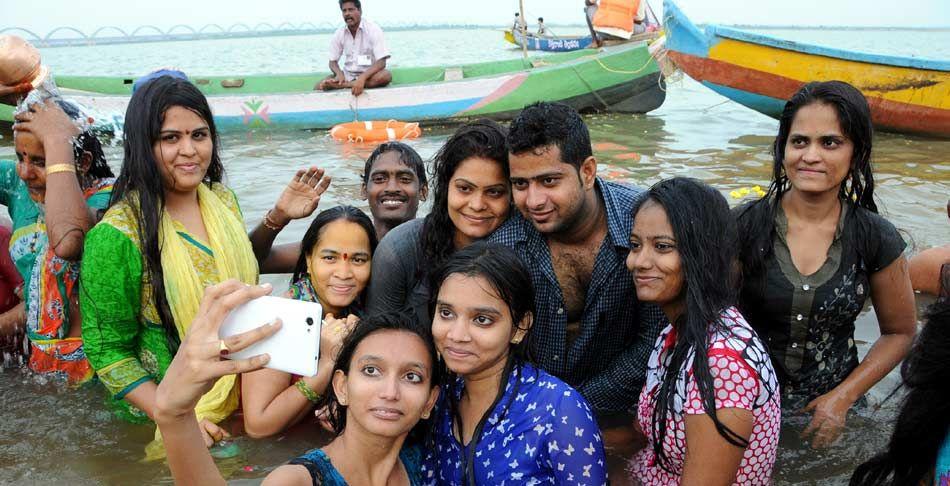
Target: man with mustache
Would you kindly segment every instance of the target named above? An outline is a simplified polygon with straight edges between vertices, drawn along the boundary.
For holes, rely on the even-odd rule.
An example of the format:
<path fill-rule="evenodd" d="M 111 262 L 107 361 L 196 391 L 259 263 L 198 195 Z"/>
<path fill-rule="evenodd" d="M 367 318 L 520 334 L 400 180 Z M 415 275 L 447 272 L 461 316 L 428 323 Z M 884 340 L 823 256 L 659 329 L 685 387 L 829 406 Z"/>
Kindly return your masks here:
<path fill-rule="evenodd" d="M 374 226 L 379 240 L 389 231 L 399 225 L 415 218 L 420 201 L 425 201 L 427 194 L 427 182 L 424 164 L 418 153 L 408 145 L 400 142 L 390 142 L 379 145 L 366 161 L 361 188 L 361 197 L 368 200 L 373 219 Z"/>
<path fill-rule="evenodd" d="M 384 87 L 392 81 L 392 75 L 385 67 L 390 54 L 381 29 L 376 23 L 362 19 L 361 0 L 340 0 L 339 4 L 345 25 L 336 31 L 330 42 L 330 59 L 329 64 L 332 74 L 318 84 L 314 89 L 327 90 L 350 88 L 353 95 L 358 96 L 367 88 Z M 342 70 L 338 62 L 344 55 L 346 59 Z"/>
<path fill-rule="evenodd" d="M 574 386 L 601 416 L 634 411 L 644 382 L 647 363 L 660 330 L 661 313 L 658 307 L 639 303 L 630 273 L 625 270 L 625 260 L 629 252 L 633 209 L 643 192 L 638 189 L 597 178 L 597 162 L 593 155 L 588 129 L 577 112 L 566 104 L 541 102 L 525 108 L 510 126 L 507 139 L 513 200 L 518 210 L 488 240 L 514 248 L 530 270 L 535 290 L 535 324 L 532 328 L 532 354 L 542 368 Z"/>

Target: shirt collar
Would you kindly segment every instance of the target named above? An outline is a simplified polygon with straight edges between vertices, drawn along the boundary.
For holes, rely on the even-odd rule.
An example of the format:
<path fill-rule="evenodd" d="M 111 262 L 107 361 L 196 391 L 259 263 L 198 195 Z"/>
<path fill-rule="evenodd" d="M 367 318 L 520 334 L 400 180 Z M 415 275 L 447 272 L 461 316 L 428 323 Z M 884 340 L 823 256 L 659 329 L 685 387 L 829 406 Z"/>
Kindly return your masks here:
<path fill-rule="evenodd" d="M 599 177 L 595 177 L 595 190 L 604 203 L 608 234 L 614 246 L 629 248 L 630 232 L 632 221 L 632 214 L 624 214 L 618 207 L 618 203 L 610 185 Z M 543 240 L 541 235 L 529 220 L 524 217 L 517 208 L 513 208 L 514 213 L 505 225 L 510 225 L 508 230 L 515 241 L 522 242 L 528 241 L 532 237 L 536 237 L 539 241 Z"/>
<path fill-rule="evenodd" d="M 616 196 L 612 191 L 610 184 L 598 177 L 595 180 L 595 187 L 597 191 L 604 203 L 608 233 L 614 246 L 629 249 L 630 243 L 630 236 L 632 224 L 632 214 L 625 214 L 620 209 Z"/>
<path fill-rule="evenodd" d="M 776 233 L 781 240 L 787 245 L 786 237 L 788 229 L 788 220 L 780 199 L 776 204 L 778 204 L 774 221 Z M 845 221 L 847 214 L 851 210 L 850 206 L 846 200 L 840 198 L 841 209 L 834 236 L 833 241 L 839 240 L 844 229 Z"/>

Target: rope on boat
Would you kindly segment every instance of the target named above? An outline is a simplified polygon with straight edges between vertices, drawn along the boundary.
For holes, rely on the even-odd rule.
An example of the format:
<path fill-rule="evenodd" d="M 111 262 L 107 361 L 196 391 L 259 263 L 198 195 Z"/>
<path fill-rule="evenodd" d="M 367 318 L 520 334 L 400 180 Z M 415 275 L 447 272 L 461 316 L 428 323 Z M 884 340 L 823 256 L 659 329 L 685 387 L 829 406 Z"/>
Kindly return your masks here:
<path fill-rule="evenodd" d="M 603 63 L 601 59 L 595 57 L 594 60 L 605 70 L 612 73 L 617 74 L 637 74 L 641 72 L 645 69 L 650 65 L 650 61 L 653 60 L 653 56 L 649 56 L 645 64 L 641 67 L 633 71 L 628 71 L 612 68 Z"/>
<path fill-rule="evenodd" d="M 646 69 L 654 59 L 652 55 L 650 55 L 644 65 L 633 71 L 629 71 L 612 68 L 608 66 L 599 58 L 595 56 L 592 56 L 593 60 L 603 69 L 609 72 L 616 74 L 631 75 L 640 73 Z M 571 68 L 577 76 L 584 84 L 588 89 L 591 94 L 593 94 L 602 105 L 605 110 L 609 110 L 609 105 L 586 80 L 573 64 Z M 661 76 L 659 81 L 661 90 L 663 89 Z"/>
<path fill-rule="evenodd" d="M 577 69 L 576 66 L 571 65 L 571 69 L 584 84 L 587 88 L 589 92 L 595 96 L 598 101 L 602 104 L 605 110 L 609 110 L 609 105 L 586 80 Z"/>

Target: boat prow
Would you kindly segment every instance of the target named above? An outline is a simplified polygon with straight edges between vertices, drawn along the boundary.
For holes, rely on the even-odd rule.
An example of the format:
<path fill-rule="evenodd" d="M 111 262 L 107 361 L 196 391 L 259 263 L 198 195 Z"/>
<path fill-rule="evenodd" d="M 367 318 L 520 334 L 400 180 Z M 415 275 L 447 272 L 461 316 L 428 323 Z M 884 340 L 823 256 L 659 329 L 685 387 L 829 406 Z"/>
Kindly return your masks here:
<path fill-rule="evenodd" d="M 713 90 L 741 104 L 774 118 L 779 117 L 787 100 L 807 82 L 837 80 L 848 82 L 860 90 L 868 100 L 876 128 L 888 131 L 950 138 L 950 62 L 946 61 L 862 53 L 802 43 L 715 25 L 700 29 L 688 19 L 672 0 L 664 2 L 664 17 L 669 55 L 678 66 L 691 77 Z"/>

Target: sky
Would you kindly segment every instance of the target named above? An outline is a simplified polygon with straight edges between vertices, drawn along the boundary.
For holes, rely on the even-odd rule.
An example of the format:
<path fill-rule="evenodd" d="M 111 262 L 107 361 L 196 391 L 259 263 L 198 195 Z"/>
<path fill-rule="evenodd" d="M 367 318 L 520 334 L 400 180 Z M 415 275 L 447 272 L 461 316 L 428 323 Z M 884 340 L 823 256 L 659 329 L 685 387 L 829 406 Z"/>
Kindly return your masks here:
<path fill-rule="evenodd" d="M 19 26 L 44 36 L 58 26 L 69 26 L 90 33 L 98 27 L 113 25 L 129 30 L 149 24 L 165 29 L 177 24 L 185 24 L 196 28 L 214 23 L 227 27 L 236 23 L 256 24 L 266 22 L 273 24 L 311 22 L 319 26 L 341 25 L 339 11 L 336 0 L 161 0 L 157 1 L 129 0 L 43 0 L 39 2 L 16 0 L 0 0 L 0 29 Z M 709 23 L 816 26 L 833 25 L 907 27 L 950 27 L 950 0 L 771 0 L 678 0 L 678 5 L 696 23 Z M 459 24 L 508 25 L 518 7 L 518 0 L 363 0 L 363 14 L 383 25 L 428 24 Z M 579 0 L 525 0 L 527 19 L 543 16 L 548 24 L 576 24 L 584 22 L 581 13 L 583 2 Z M 651 5 L 659 16 L 662 8 L 660 0 L 651 0 Z"/>

